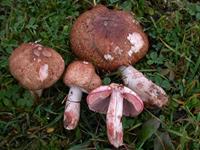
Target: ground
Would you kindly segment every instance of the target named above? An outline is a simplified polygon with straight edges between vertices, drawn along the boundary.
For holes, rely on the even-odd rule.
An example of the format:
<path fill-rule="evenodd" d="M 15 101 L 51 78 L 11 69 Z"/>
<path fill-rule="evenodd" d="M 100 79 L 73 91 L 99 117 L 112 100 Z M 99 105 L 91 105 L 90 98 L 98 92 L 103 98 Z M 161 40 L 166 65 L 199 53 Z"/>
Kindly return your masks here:
<path fill-rule="evenodd" d="M 67 66 L 75 57 L 71 51 L 69 41 L 69 35 L 73 23 L 81 13 L 93 7 L 93 1 L 85 0 L 77 1 L 79 0 L 40 0 L 42 1 L 30 0 L 17 1 L 13 0 L 0 0 L 0 7 L 0 84 L 0 149 L 49 149 L 53 150 L 68 149 L 72 150 L 79 149 L 114 149 L 109 143 L 106 134 L 105 115 L 94 113 L 89 110 L 85 101 L 86 94 L 83 97 L 80 122 L 77 128 L 72 131 L 68 131 L 63 128 L 63 115 L 64 105 L 62 102 L 69 90 L 61 80 L 51 87 L 45 90 L 41 98 L 39 103 L 35 103 L 33 98 L 27 90 L 21 87 L 15 79 L 11 76 L 8 66 L 8 58 L 14 49 L 24 42 L 37 41 L 45 46 L 52 47 L 61 54 Z M 122 121 L 124 129 L 124 145 L 119 149 L 147 149 L 164 150 L 177 149 L 196 150 L 200 149 L 200 73 L 200 5 L 199 1 L 175 0 L 168 1 L 164 0 L 96 0 L 98 4 L 103 4 L 115 9 L 121 9 L 134 12 L 136 17 L 143 26 L 146 33 L 148 34 L 150 42 L 150 48 L 147 56 L 134 66 L 141 71 L 149 78 L 162 87 L 163 87 L 169 96 L 169 104 L 162 109 L 145 109 L 143 113 L 136 118 L 130 118 L 124 117 Z M 120 82 L 118 72 L 104 73 L 99 71 L 105 85 L 111 82 Z"/>

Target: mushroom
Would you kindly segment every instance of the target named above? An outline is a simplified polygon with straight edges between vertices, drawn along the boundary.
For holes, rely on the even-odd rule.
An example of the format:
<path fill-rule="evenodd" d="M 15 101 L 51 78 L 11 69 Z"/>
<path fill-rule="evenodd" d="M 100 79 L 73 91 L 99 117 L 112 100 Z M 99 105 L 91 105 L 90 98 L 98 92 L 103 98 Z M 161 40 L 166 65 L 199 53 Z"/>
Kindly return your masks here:
<path fill-rule="evenodd" d="M 32 94 L 38 99 L 41 95 L 42 94 L 42 90 L 49 87 L 55 83 L 61 76 L 64 70 L 64 61 L 60 55 L 60 54 L 51 48 L 45 47 L 40 44 L 29 42 L 31 43 L 24 43 L 14 50 L 9 58 L 9 68 L 12 75 L 18 80 L 21 85 L 27 89 L 29 89 Z"/>
<path fill-rule="evenodd" d="M 64 75 L 64 82 L 67 86 L 71 87 L 70 88 L 65 106 L 64 117 L 64 127 L 69 130 L 71 130 L 75 128 L 76 127 L 79 120 L 80 112 L 80 103 L 82 95 L 82 91 L 83 92 L 87 93 L 101 85 L 101 80 L 99 76 L 95 73 L 95 69 L 93 65 L 91 63 L 84 61 L 74 61 L 68 66 Z"/>
<path fill-rule="evenodd" d="M 72 28 L 71 33 L 71 44 L 73 52 L 81 59 L 91 62 L 96 66 L 106 71 L 112 71 L 118 69 L 122 73 L 122 77 L 126 85 L 133 90 L 139 94 L 142 99 L 147 107 L 161 107 L 167 103 L 168 98 L 164 90 L 146 78 L 143 74 L 138 71 L 131 65 L 139 61 L 143 57 L 144 57 L 148 50 L 149 44 L 147 36 L 140 25 L 136 20 L 130 13 L 123 11 L 115 10 L 111 10 L 102 5 L 98 5 L 92 9 L 87 11 L 81 15 L 79 17 L 75 22 Z"/>
<path fill-rule="evenodd" d="M 106 118 L 107 134 L 109 140 L 111 144 L 115 146 L 117 148 L 123 144 L 123 129 L 121 119 L 122 119 L 122 115 L 134 117 L 138 115 L 142 112 L 144 105 L 143 107 L 143 102 L 137 94 L 130 89 L 122 85 L 121 85 L 113 83 L 108 86 L 101 86 L 97 88 L 90 92 L 87 98 L 87 102 L 90 109 L 90 110 L 106 114 Z"/>

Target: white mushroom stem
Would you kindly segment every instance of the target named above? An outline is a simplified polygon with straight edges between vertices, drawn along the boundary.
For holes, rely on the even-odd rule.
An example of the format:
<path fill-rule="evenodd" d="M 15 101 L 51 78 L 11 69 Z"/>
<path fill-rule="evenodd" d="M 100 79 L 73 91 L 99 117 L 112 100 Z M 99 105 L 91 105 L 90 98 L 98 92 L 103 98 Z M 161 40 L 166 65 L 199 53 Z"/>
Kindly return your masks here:
<path fill-rule="evenodd" d="M 155 84 L 150 80 L 146 78 L 143 74 L 134 68 L 133 66 L 129 65 L 128 67 L 122 66 L 118 69 L 122 72 L 122 77 L 125 85 L 134 91 L 139 95 L 146 105 L 146 106 L 155 107 L 161 107 L 167 103 L 168 99 L 168 98 L 164 90 L 160 87 Z"/>
<path fill-rule="evenodd" d="M 64 116 L 64 127 L 69 130 L 70 130 L 74 129 L 77 125 L 79 120 L 80 114 L 80 103 L 82 96 L 82 92 L 80 88 L 75 86 L 71 86 L 69 91 L 67 100 L 65 105 Z"/>
<path fill-rule="evenodd" d="M 93 0 L 93 3 L 95 7 L 97 5 L 96 0 Z"/>
<path fill-rule="evenodd" d="M 111 144 L 115 146 L 117 148 L 123 144 L 123 129 L 121 120 L 123 112 L 123 98 L 120 92 L 116 89 L 114 89 L 111 96 L 106 117 L 107 133 L 108 138 Z"/>

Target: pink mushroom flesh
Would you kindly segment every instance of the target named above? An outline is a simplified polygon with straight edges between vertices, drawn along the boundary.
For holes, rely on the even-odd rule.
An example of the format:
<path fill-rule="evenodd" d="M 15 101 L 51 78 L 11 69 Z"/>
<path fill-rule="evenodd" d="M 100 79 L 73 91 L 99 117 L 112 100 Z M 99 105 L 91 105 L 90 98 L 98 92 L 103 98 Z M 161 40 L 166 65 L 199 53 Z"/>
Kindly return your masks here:
<path fill-rule="evenodd" d="M 137 94 L 128 88 L 121 85 L 116 84 L 112 84 L 108 86 L 101 86 L 89 93 L 88 97 L 87 98 L 87 102 L 90 109 L 91 110 L 102 113 L 106 114 L 107 133 L 110 143 L 116 147 L 122 146 L 123 142 L 123 130 L 121 121 L 122 115 L 128 116 L 132 116 L 133 117 L 139 115 L 142 111 L 144 107 L 143 102 Z"/>

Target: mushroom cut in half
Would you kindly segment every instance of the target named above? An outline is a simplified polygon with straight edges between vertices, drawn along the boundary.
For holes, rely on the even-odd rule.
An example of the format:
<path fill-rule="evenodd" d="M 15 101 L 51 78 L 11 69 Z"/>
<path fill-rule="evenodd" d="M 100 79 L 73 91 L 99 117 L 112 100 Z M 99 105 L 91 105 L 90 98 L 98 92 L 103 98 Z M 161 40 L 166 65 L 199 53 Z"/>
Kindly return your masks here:
<path fill-rule="evenodd" d="M 137 62 L 146 55 L 149 47 L 149 44 L 147 36 L 140 25 L 133 16 L 129 13 L 124 11 L 114 10 L 109 9 L 102 5 L 98 5 L 92 9 L 87 11 L 81 15 L 79 17 L 74 24 L 71 31 L 71 44 L 73 52 L 80 58 L 87 61 L 92 62 L 96 66 L 102 69 L 107 71 L 111 71 L 119 69 L 122 74 L 122 77 L 126 85 L 140 95 L 144 101 L 146 106 L 155 107 L 161 107 L 167 103 L 168 99 L 164 90 L 156 85 L 145 77 L 145 76 L 139 73 L 140 74 L 139 78 L 135 72 L 140 72 L 138 71 L 130 65 Z"/>
<path fill-rule="evenodd" d="M 74 61 L 68 66 L 64 75 L 64 82 L 67 86 L 71 87 L 70 88 L 65 106 L 64 117 L 64 127 L 69 130 L 70 130 L 74 129 L 77 125 L 79 120 L 80 114 L 80 103 L 82 96 L 82 92 L 83 92 L 87 93 L 101 85 L 101 81 L 100 77 L 96 74 L 94 66 L 90 63 L 85 61 Z"/>
<path fill-rule="evenodd" d="M 51 48 L 45 47 L 40 44 L 34 43 L 24 43 L 14 50 L 9 58 L 9 68 L 11 73 L 19 82 L 22 86 L 30 90 L 32 94 L 38 98 L 42 95 L 42 90 L 49 87 L 55 83 L 61 76 L 63 74 L 64 68 L 64 61 L 60 55 L 60 54 Z"/>
<path fill-rule="evenodd" d="M 87 98 L 87 102 L 90 109 L 90 110 L 106 114 L 106 118 L 107 134 L 109 140 L 111 144 L 117 148 L 123 144 L 123 129 L 121 119 L 122 121 L 122 115 L 127 116 L 134 117 L 140 114 L 143 110 L 144 106 L 143 107 L 143 102 L 137 94 L 130 89 L 122 85 L 118 85 L 118 84 L 113 83 L 108 86 L 101 86 L 94 90 L 90 92 Z"/>

